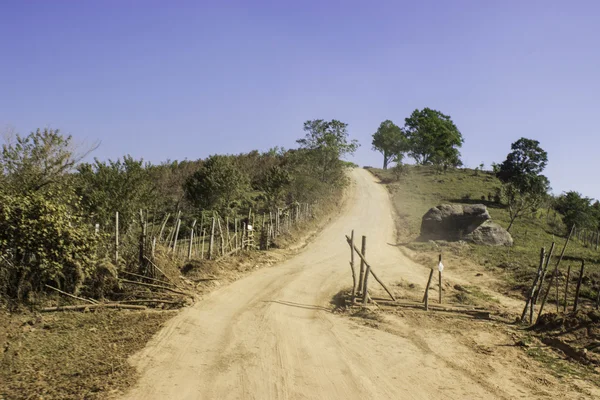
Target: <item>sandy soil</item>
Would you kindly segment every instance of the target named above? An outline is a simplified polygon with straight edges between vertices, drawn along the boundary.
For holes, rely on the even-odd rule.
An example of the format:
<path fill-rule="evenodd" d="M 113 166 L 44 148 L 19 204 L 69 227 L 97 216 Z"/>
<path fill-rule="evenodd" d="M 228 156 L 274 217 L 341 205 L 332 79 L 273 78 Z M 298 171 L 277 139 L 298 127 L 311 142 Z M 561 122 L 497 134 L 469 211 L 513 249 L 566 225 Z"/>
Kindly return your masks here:
<path fill-rule="evenodd" d="M 349 249 L 343 236 L 354 229 L 357 236 L 368 236 L 367 257 L 381 279 L 387 282 L 405 281 L 424 285 L 429 269 L 412 262 L 394 246 L 394 226 L 388 193 L 367 171 L 356 169 L 352 173 L 355 183 L 345 210 L 296 256 L 276 267 L 259 270 L 244 278 L 214 292 L 202 301 L 180 313 L 132 361 L 141 373 L 140 381 L 124 398 L 135 399 L 443 399 L 588 398 L 598 396 L 597 388 L 585 382 L 547 376 L 543 368 L 513 345 L 514 341 L 506 329 L 444 317 L 429 317 L 413 312 L 384 317 L 385 329 L 375 329 L 367 324 L 332 313 L 332 297 L 342 289 L 350 286 Z M 452 279 L 452 266 L 448 266 L 445 275 Z"/>

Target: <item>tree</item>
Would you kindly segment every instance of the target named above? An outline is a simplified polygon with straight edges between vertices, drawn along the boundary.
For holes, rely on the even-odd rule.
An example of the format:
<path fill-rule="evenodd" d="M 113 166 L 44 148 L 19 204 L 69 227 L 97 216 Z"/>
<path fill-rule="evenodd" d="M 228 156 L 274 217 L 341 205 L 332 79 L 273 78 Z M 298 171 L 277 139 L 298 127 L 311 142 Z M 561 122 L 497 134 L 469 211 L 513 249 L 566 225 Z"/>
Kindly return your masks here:
<path fill-rule="evenodd" d="M 81 160 L 97 147 L 97 145 L 86 151 L 78 153 L 73 145 L 71 136 L 62 136 L 58 130 L 46 129 L 38 130 L 24 137 L 17 134 L 14 141 L 6 141 L 0 154 L 0 175 L 4 176 L 5 185 L 15 191 L 22 192 L 38 191 L 50 185 L 62 183 L 66 175 L 71 172 Z"/>
<path fill-rule="evenodd" d="M 448 115 L 445 115 L 439 111 L 428 108 L 421 110 L 415 110 L 410 117 L 406 118 L 404 131 L 409 141 L 409 155 L 419 164 L 423 165 L 432 164 L 440 166 L 455 166 L 462 165 L 459 149 L 462 145 L 464 141 L 462 135 L 454 123 Z"/>
<path fill-rule="evenodd" d="M 190 202 L 200 209 L 216 210 L 225 215 L 228 214 L 234 202 L 242 199 L 249 187 L 249 182 L 247 174 L 239 169 L 236 165 L 233 157 L 221 155 L 213 155 L 206 160 L 203 166 L 188 179 L 186 183 L 186 194 Z"/>
<path fill-rule="evenodd" d="M 529 180 L 527 187 L 510 182 L 505 183 L 502 189 L 502 193 L 508 205 L 510 221 L 507 231 L 510 231 L 516 219 L 525 215 L 535 213 L 548 197 L 548 192 L 550 188 L 548 179 L 544 175 L 539 175 Z"/>
<path fill-rule="evenodd" d="M 598 221 L 597 206 L 592 205 L 592 199 L 583 196 L 579 193 L 574 191 L 570 191 L 563 194 L 557 199 L 555 209 L 563 215 L 562 220 L 569 230 L 575 225 L 579 228 L 596 230 L 598 227 Z"/>
<path fill-rule="evenodd" d="M 373 134 L 373 139 L 372 143 L 373 149 L 382 153 L 384 158 L 383 163 L 383 169 L 387 169 L 389 162 L 393 160 L 401 161 L 406 151 L 408 151 L 408 140 L 401 128 L 396 125 L 390 120 L 387 120 L 381 123 L 376 133 Z"/>
<path fill-rule="evenodd" d="M 547 197 L 549 189 L 549 181 L 545 176 L 541 175 L 547 163 L 547 153 L 539 146 L 539 142 L 531 139 L 522 138 L 511 144 L 511 150 L 506 159 L 497 169 L 496 176 L 504 183 L 503 192 L 508 204 L 510 217 L 509 232 L 515 220 L 526 213 L 535 211 Z"/>
<path fill-rule="evenodd" d="M 506 160 L 501 164 L 496 175 L 503 183 L 511 182 L 520 185 L 527 186 L 530 178 L 540 175 L 545 168 L 548 160 L 546 151 L 541 148 L 539 141 L 525 138 L 521 138 L 511 145 L 511 151 L 507 156 Z"/>
<path fill-rule="evenodd" d="M 291 184 L 291 177 L 289 172 L 279 166 L 272 166 L 263 176 L 260 183 L 260 187 L 265 193 L 267 202 L 267 206 L 271 209 L 278 206 L 283 197 L 285 189 Z"/>
<path fill-rule="evenodd" d="M 144 164 L 143 160 L 136 160 L 127 154 L 122 160 L 102 162 L 96 159 L 93 164 L 85 163 L 80 165 L 76 177 L 77 192 L 82 199 L 82 207 L 91 215 L 94 220 L 104 226 L 112 225 L 115 217 L 115 212 L 119 212 L 120 221 L 122 233 L 127 232 L 132 221 L 138 218 L 139 210 L 153 205 L 156 199 L 154 181 L 149 172 L 149 164 Z"/>
<path fill-rule="evenodd" d="M 341 160 L 345 155 L 354 153 L 359 146 L 357 140 L 348 140 L 347 124 L 337 120 L 326 121 L 319 119 L 304 122 L 304 129 L 306 133 L 304 138 L 297 140 L 302 149 L 308 150 L 305 154 L 310 157 L 321 181 L 327 183 L 333 183 L 338 179 L 343 167 Z"/>

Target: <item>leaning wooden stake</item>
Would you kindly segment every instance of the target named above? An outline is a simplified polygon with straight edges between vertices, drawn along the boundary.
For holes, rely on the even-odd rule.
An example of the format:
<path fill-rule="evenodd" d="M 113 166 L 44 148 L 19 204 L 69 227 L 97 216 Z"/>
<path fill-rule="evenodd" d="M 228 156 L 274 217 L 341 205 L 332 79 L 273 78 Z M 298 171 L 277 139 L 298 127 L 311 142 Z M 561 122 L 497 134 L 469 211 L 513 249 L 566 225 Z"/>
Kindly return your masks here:
<path fill-rule="evenodd" d="M 162 240 L 163 233 L 166 225 L 170 216 L 170 214 L 168 213 L 165 218 L 162 224 L 159 233 L 158 240 L 159 244 Z"/>
<path fill-rule="evenodd" d="M 105 308 L 127 309 L 140 310 L 145 310 L 146 308 L 145 306 L 141 306 L 121 304 L 110 303 L 108 304 L 103 304 L 81 305 L 68 306 L 50 307 L 42 308 L 41 312 L 69 311 L 78 311 L 91 310 Z"/>
<path fill-rule="evenodd" d="M 434 269 L 431 269 L 427 284 L 425 290 L 424 297 L 423 301 L 425 305 L 425 310 L 428 311 L 429 309 L 429 290 L 431 283 L 433 277 Z"/>
<path fill-rule="evenodd" d="M 539 284 L 534 296 L 533 301 L 534 304 L 537 304 L 538 299 L 540 294 L 543 289 L 543 285 L 549 268 L 549 264 L 551 260 L 555 246 L 555 242 L 552 242 L 552 243 L 549 254 L 547 255 L 545 264 Z"/>
<path fill-rule="evenodd" d="M 564 296 L 564 303 L 563 312 L 566 313 L 568 304 L 568 290 L 570 278 L 571 265 L 569 265 L 568 268 L 566 278 L 566 282 Z"/>
<path fill-rule="evenodd" d="M 368 270 L 375 280 L 381 285 L 391 298 L 391 299 L 395 301 L 396 300 L 394 296 L 390 290 L 387 287 L 377 276 L 364 257 L 364 255 L 358 251 L 358 248 L 354 244 L 354 249 L 358 255 L 365 264 L 368 269 Z M 350 243 L 350 239 L 346 234 L 346 236 L 348 243 Z M 365 279 L 367 275 L 365 272 Z"/>
<path fill-rule="evenodd" d="M 370 270 L 370 266 L 367 264 L 365 272 L 365 275 L 363 285 L 363 305 L 365 305 L 367 304 L 369 299 L 368 290 L 368 278 Z"/>
<path fill-rule="evenodd" d="M 575 230 L 575 226 L 573 226 L 565 243 L 558 261 L 557 262 L 554 275 L 551 279 L 549 285 L 548 289 L 545 294 L 542 300 L 542 302 L 540 306 L 540 310 L 538 314 L 538 320 L 542 314 L 545 303 L 549 294 L 552 289 L 554 279 L 558 279 L 558 269 L 559 265 L 563 258 L 564 254 L 573 232 Z"/>
<path fill-rule="evenodd" d="M 45 288 L 46 287 L 68 297 L 87 302 L 91 304 L 98 304 L 98 302 L 94 300 L 90 299 L 83 298 L 70 294 L 52 286 L 45 284 Z"/>
<path fill-rule="evenodd" d="M 350 249 L 351 253 L 351 258 L 350 263 L 352 275 L 353 282 L 352 293 L 352 300 L 353 302 L 356 295 L 356 277 L 354 265 L 354 248 L 353 250 L 354 244 L 354 230 L 352 230 L 351 235 Z"/>
<path fill-rule="evenodd" d="M 533 303 L 534 298 L 537 284 L 542 275 L 545 257 L 545 248 L 541 247 L 540 263 L 535 276 L 530 290 L 526 299 L 526 303 L 521 316 L 521 321 L 525 321 L 524 320 L 530 307 L 530 303 Z M 530 323 L 533 323 L 531 316 L 530 318 Z M 530 308 L 533 309 L 533 307 Z"/>
<path fill-rule="evenodd" d="M 580 273 L 577 284 L 575 297 L 573 309 L 573 313 L 575 313 L 576 312 L 578 307 L 579 297 L 583 276 L 585 265 L 585 261 L 583 260 L 582 259 Z"/>
<path fill-rule="evenodd" d="M 115 266 L 118 270 L 119 260 L 119 215 L 118 210 L 115 215 Z"/>

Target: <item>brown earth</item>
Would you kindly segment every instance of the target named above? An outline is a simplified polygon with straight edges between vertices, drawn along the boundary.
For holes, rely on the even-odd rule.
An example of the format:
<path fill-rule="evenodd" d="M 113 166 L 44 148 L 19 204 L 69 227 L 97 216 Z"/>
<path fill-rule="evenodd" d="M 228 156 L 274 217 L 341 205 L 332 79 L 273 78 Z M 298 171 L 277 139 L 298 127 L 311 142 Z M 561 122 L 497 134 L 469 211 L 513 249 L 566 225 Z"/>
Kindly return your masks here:
<path fill-rule="evenodd" d="M 348 318 L 333 312 L 332 296 L 350 285 L 349 252 L 344 236 L 355 228 L 356 234 L 368 236 L 367 257 L 384 282 L 400 282 L 409 286 L 424 285 L 429 269 L 410 260 L 394 246 L 394 225 L 388 193 L 367 171 L 356 169 L 351 173 L 355 183 L 343 212 L 296 256 L 274 268 L 263 269 L 216 291 L 172 319 L 132 361 L 141 373 L 141 378 L 135 387 L 123 396 L 127 399 L 371 399 L 557 398 L 576 399 L 597 397 L 600 392 L 592 382 L 573 375 L 558 376 L 549 373 L 543 364 L 515 346 L 515 330 L 511 326 L 416 311 L 396 311 L 396 315 L 377 313 L 371 318 Z M 460 266 L 446 265 L 445 275 L 450 286 L 477 283 L 459 272 Z M 515 301 L 493 292 L 500 306 L 510 312 L 517 308 Z"/>

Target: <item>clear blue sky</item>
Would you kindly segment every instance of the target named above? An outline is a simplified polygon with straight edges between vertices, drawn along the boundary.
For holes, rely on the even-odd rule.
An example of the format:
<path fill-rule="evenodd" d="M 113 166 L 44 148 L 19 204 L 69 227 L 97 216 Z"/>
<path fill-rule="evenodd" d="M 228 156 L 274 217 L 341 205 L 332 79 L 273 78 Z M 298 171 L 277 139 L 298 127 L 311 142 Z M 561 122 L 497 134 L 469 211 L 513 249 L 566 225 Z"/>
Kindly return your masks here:
<path fill-rule="evenodd" d="M 353 160 L 360 164 L 381 165 L 381 156 L 371 150 L 371 136 L 381 121 L 391 119 L 400 125 L 414 108 L 432 107 L 451 115 L 464 136 L 463 159 L 467 166 L 503 161 L 513 141 L 523 136 L 539 140 L 549 154 L 548 174 L 555 192 L 575 189 L 590 197 L 600 198 L 597 118 L 600 110 L 600 2 L 596 1 L 348 1 L 90 1 L 0 1 L 0 127 L 12 126 L 22 134 L 40 127 L 58 128 L 80 140 L 103 142 L 94 155 L 102 159 L 128 154 L 154 162 L 169 159 L 196 159 L 215 153 L 236 153 L 276 146 L 293 147 L 306 119 L 338 119 L 348 123 L 350 132 L 362 145 Z"/>

